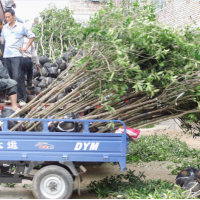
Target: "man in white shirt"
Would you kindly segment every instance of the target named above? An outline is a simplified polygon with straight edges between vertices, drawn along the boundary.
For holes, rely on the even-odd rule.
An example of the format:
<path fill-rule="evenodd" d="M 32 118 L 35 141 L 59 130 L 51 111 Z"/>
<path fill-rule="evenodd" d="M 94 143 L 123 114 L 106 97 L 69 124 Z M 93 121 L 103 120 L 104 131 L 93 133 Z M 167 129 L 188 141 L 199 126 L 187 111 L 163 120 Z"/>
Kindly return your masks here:
<path fill-rule="evenodd" d="M 0 43 L 5 44 L 5 48 L 3 56 L 4 60 L 4 64 L 11 78 L 17 81 L 18 85 L 17 86 L 17 91 L 18 101 L 20 105 L 21 106 L 22 106 L 26 105 L 25 100 L 25 93 L 24 95 L 25 88 L 25 84 L 22 80 L 22 71 L 21 66 L 22 52 L 27 50 L 31 45 L 35 38 L 35 34 L 24 26 L 25 25 L 16 21 L 15 20 L 15 13 L 13 9 L 9 9 L 5 10 L 5 18 L 8 23 L 4 26 L 2 32 L 1 31 Z M 28 43 L 26 47 L 24 48 L 23 49 L 24 36 L 28 36 L 30 38 Z"/>

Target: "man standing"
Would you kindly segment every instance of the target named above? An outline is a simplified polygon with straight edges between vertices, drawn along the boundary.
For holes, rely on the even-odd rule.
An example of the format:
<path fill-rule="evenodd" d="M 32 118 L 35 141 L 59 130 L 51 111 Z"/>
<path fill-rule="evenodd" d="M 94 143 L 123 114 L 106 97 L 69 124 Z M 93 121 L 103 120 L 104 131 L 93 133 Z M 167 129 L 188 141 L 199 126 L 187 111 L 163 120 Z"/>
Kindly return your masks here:
<path fill-rule="evenodd" d="M 17 88 L 18 100 L 20 106 L 24 106 L 26 101 L 25 96 L 25 84 L 23 81 L 22 75 L 21 64 L 22 52 L 27 50 L 31 45 L 35 38 L 35 35 L 22 24 L 15 21 L 15 13 L 13 9 L 6 9 L 5 12 L 5 18 L 8 23 L 4 26 L 2 31 L 1 34 L 0 43 L 4 44 L 5 43 L 4 55 L 3 56 L 4 60 L 4 64 L 7 69 L 9 74 L 12 79 L 16 80 L 18 84 Z M 26 36 L 30 38 L 28 43 L 26 47 L 24 48 L 23 49 L 24 36 Z"/>
<path fill-rule="evenodd" d="M 28 88 L 34 87 L 33 86 L 32 82 L 33 74 L 33 63 L 35 63 L 37 68 L 37 71 L 39 74 L 40 70 L 40 65 L 37 53 L 34 42 L 33 42 L 31 46 L 25 51 L 21 54 L 23 54 L 22 62 L 21 60 L 22 71 L 23 73 L 27 72 L 27 84 Z M 24 42 L 23 47 L 25 48 L 27 45 L 29 41 L 30 40 L 26 37 L 24 37 Z M 25 75 L 22 75 L 22 77 L 23 79 Z"/>
<path fill-rule="evenodd" d="M 37 23 L 38 25 L 39 20 L 40 19 L 36 18 L 34 19 L 34 23 L 32 25 L 33 28 Z"/>

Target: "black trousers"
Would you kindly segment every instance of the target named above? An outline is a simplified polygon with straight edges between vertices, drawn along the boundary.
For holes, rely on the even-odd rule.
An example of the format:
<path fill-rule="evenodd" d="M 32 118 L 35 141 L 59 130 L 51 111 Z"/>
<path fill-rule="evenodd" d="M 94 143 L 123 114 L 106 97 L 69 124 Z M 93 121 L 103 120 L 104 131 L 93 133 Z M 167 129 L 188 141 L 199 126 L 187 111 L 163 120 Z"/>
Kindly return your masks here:
<path fill-rule="evenodd" d="M 26 81 L 24 80 L 25 74 L 26 71 L 27 73 L 27 84 L 31 86 L 32 85 L 33 69 L 33 64 L 31 58 L 25 57 L 24 57 L 23 56 L 21 65 L 22 67 L 22 73 L 23 81 Z"/>
<path fill-rule="evenodd" d="M 23 73 L 21 67 L 21 61 L 22 57 L 11 57 L 9 58 L 4 58 L 4 65 L 5 67 L 8 71 L 10 78 L 14 80 L 18 83 L 17 88 L 17 98 L 18 102 L 22 100 L 25 101 L 26 101 L 26 97 L 25 82 L 23 80 L 23 76 L 22 78 Z"/>
<path fill-rule="evenodd" d="M 1 59 L 3 66 L 4 64 L 3 58 L 4 48 L 4 44 L 0 44 L 0 49 L 2 53 L 2 56 L 0 56 L 0 61 Z"/>

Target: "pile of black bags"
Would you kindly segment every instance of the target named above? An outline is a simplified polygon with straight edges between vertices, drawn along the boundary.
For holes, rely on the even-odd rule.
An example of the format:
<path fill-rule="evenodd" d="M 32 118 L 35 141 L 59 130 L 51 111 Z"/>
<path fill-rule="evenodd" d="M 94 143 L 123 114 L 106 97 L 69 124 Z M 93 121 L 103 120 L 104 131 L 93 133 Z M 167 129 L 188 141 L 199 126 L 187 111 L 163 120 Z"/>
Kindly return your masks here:
<path fill-rule="evenodd" d="M 62 55 L 62 58 L 57 59 L 54 63 L 51 63 L 50 59 L 46 56 L 41 56 L 39 57 L 40 67 L 40 73 L 37 72 L 37 69 L 35 65 L 33 68 L 33 78 L 32 82 L 34 86 L 32 88 L 28 88 L 27 85 L 27 77 L 25 77 L 26 81 L 25 82 L 27 98 L 27 102 L 31 101 L 34 97 L 46 89 L 55 79 L 59 74 L 67 68 L 72 58 L 73 57 L 78 54 L 78 49 L 75 47 L 70 47 L 67 52 Z M 59 100 L 65 96 L 67 94 L 72 91 L 73 88 L 67 88 L 64 93 L 61 93 L 57 99 L 52 100 L 51 104 Z M 81 58 L 82 54 L 81 52 L 77 57 L 77 59 Z M 74 85 L 74 88 L 78 86 Z"/>

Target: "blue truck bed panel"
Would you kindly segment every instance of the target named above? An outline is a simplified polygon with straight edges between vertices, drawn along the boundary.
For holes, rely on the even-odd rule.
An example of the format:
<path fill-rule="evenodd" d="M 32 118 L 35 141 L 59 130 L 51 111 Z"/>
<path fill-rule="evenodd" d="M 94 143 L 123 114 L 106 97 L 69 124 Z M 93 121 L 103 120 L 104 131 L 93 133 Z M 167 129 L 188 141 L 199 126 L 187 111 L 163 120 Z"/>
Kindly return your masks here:
<path fill-rule="evenodd" d="M 50 119 L 24 119 L 20 118 L 14 119 L 5 118 L 0 120 L 4 122 L 3 129 L 0 133 L 0 160 L 25 161 L 60 161 L 85 162 L 119 162 L 122 171 L 126 171 L 126 152 L 128 144 L 126 133 L 126 126 L 123 121 L 113 120 L 111 121 L 120 123 L 124 126 L 125 130 L 123 134 L 109 133 L 89 133 L 89 122 L 112 122 L 109 120 L 72 120 L 64 119 L 60 120 Z M 8 131 L 7 124 L 9 120 L 16 121 L 40 121 L 44 123 L 44 127 L 43 132 L 28 132 Z M 48 122 L 52 121 L 61 121 L 80 122 L 84 123 L 84 130 L 82 133 L 70 132 L 48 132 Z"/>

